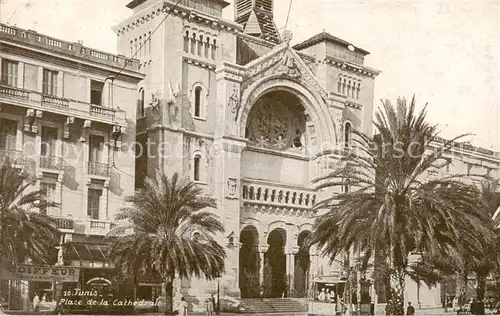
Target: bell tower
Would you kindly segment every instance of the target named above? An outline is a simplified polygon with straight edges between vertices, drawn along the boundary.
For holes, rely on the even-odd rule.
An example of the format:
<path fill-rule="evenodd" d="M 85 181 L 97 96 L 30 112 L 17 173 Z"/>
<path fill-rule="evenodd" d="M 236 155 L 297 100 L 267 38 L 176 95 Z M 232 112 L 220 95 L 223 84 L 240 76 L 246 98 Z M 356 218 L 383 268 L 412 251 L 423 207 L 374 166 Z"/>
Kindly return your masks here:
<path fill-rule="evenodd" d="M 273 0 L 235 0 L 235 21 L 244 26 L 244 33 L 272 42 L 277 43 L 281 42 L 273 17 L 274 5 Z"/>

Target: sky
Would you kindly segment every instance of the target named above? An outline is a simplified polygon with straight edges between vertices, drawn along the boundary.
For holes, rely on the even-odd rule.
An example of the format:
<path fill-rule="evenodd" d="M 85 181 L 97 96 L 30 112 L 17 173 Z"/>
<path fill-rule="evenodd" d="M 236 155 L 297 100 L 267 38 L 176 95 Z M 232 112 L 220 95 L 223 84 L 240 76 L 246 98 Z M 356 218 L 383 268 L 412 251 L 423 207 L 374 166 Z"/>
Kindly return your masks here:
<path fill-rule="evenodd" d="M 365 65 L 383 71 L 376 79 L 375 90 L 375 108 L 381 104 L 380 100 L 386 98 L 394 101 L 401 96 L 410 99 L 415 94 L 420 109 L 427 103 L 428 119 L 432 124 L 438 124 L 442 137 L 450 138 L 462 134 L 474 134 L 466 138 L 476 145 L 500 152 L 500 1 L 465 1 L 461 0 L 441 1 L 406 1 L 306 0 L 293 0 L 286 24 L 290 0 L 275 0 L 275 21 L 279 29 L 285 27 L 294 33 L 292 42 L 297 43 L 324 30 L 372 53 L 365 60 Z M 110 28 L 130 15 L 132 11 L 125 7 L 129 0 L 40 0 L 34 1 L 0 0 L 0 22 L 15 25 L 69 41 L 82 40 L 86 46 L 116 54 L 116 36 Z M 233 8 L 231 4 L 224 12 L 225 19 L 233 19 Z"/>

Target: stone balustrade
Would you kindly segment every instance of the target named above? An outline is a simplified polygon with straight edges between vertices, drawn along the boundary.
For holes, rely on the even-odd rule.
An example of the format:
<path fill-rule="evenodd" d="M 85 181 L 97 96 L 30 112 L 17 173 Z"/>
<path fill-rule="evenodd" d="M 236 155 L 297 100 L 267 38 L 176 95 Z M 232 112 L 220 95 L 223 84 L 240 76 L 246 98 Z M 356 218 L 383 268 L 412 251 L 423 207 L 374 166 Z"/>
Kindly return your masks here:
<path fill-rule="evenodd" d="M 139 72 L 139 60 L 135 59 L 130 59 L 122 55 L 115 55 L 89 48 L 84 46 L 80 43 L 68 42 L 57 39 L 44 35 L 32 30 L 28 30 L 4 24 L 0 24 L 0 39 L 4 38 L 16 43 L 25 43 L 40 48 L 54 52 L 92 61 L 114 67 L 120 68 L 124 67 L 124 69 Z"/>
<path fill-rule="evenodd" d="M 289 188 L 280 186 L 256 183 L 248 182 L 244 181 L 242 185 L 242 197 L 245 202 L 260 202 L 266 204 L 277 206 L 284 206 L 296 208 L 303 208 L 307 209 L 311 208 L 315 205 L 317 197 L 315 192 L 313 190 L 294 188 Z"/>
<path fill-rule="evenodd" d="M 47 95 L 34 91 L 30 91 L 19 88 L 2 85 L 0 85 L 0 103 L 3 99 L 7 99 L 11 102 L 19 102 L 19 105 L 38 110 L 48 111 L 66 116 L 72 116 L 81 118 L 115 125 L 126 126 L 126 115 L 125 111 L 100 106 L 56 96 Z"/>

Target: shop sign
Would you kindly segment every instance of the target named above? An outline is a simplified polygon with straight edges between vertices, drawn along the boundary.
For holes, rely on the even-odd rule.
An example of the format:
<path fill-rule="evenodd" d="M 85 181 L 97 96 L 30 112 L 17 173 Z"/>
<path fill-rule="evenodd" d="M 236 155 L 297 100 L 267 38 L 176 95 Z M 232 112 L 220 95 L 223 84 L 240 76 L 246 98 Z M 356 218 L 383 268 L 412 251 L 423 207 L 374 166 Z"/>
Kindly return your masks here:
<path fill-rule="evenodd" d="M 2 268 L 0 277 L 3 279 L 13 280 L 36 281 L 46 281 L 69 282 L 79 282 L 79 268 L 70 267 L 62 266 L 43 266 L 23 265 L 19 265 L 10 269 L 6 269 Z"/>

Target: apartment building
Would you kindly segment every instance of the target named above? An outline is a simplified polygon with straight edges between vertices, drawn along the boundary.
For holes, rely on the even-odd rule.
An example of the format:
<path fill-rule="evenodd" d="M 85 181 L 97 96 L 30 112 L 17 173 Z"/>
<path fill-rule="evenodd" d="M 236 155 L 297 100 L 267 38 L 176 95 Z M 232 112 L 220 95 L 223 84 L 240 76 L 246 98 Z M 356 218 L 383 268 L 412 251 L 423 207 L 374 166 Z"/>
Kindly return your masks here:
<path fill-rule="evenodd" d="M 58 277 L 47 278 L 53 271 L 28 266 L 19 268 L 3 278 L 9 279 L 10 288 L 9 295 L 11 309 L 26 309 L 35 291 L 52 301 L 62 289 L 79 286 L 105 274 L 110 266 L 103 238 L 112 227 L 115 214 L 122 206 L 125 197 L 134 194 L 135 160 L 134 153 L 137 89 L 138 84 L 145 76 L 139 72 L 139 64 L 137 60 L 88 48 L 81 43 L 64 41 L 29 30 L 0 24 L 0 158 L 3 162 L 7 157 L 17 166 L 29 172 L 33 182 L 32 189 L 45 189 L 50 200 L 59 202 L 60 206 L 39 210 L 56 219 L 59 228 L 63 233 L 58 256 L 51 269 L 61 269 L 65 266 L 73 272 L 65 275 L 59 273 Z M 8 283 L 3 282 L 3 294 Z"/>

